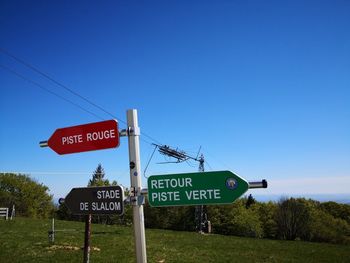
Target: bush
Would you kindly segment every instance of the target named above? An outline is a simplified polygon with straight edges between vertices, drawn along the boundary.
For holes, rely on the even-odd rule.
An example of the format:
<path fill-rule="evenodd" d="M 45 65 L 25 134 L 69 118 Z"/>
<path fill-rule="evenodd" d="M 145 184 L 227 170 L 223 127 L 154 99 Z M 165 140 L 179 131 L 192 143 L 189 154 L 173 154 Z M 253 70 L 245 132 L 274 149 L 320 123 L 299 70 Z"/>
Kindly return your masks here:
<path fill-rule="evenodd" d="M 277 234 L 277 224 L 275 220 L 275 217 L 277 209 L 277 205 L 271 201 L 267 203 L 259 203 L 257 206 L 260 221 L 261 221 L 263 232 L 263 237 L 268 238 L 276 238 Z"/>
<path fill-rule="evenodd" d="M 282 200 L 278 203 L 278 207 L 276 213 L 277 232 L 277 236 L 281 239 L 292 240 L 299 238 L 303 240 L 308 240 L 310 235 L 310 209 L 305 199 L 300 199 L 289 198 L 291 199 Z"/>
<path fill-rule="evenodd" d="M 0 173 L 0 205 L 7 207 L 12 207 L 13 203 L 15 205 L 16 213 L 24 216 L 36 218 L 46 218 L 52 214 L 54 208 L 52 198 L 52 196 L 47 193 L 48 187 L 38 183 L 33 180 L 27 175 L 8 173 Z"/>
<path fill-rule="evenodd" d="M 251 237 L 259 237 L 259 238 L 263 236 L 263 231 L 261 222 L 260 222 L 258 213 L 256 209 L 245 209 L 245 200 L 237 200 L 234 204 L 230 205 L 220 206 L 208 206 L 208 217 L 212 224 L 213 232 L 218 234 L 233 235 Z"/>
<path fill-rule="evenodd" d="M 350 239 L 350 227 L 348 223 L 344 220 L 339 218 L 334 217 L 328 213 L 320 209 L 312 209 L 310 229 L 311 241 L 325 242 L 338 243 L 349 243 Z"/>
<path fill-rule="evenodd" d="M 345 220 L 349 225 L 350 223 L 350 205 L 346 204 L 341 204 L 334 202 L 326 202 L 320 204 L 320 208 L 327 213 L 331 215 L 335 218 L 339 218 Z"/>

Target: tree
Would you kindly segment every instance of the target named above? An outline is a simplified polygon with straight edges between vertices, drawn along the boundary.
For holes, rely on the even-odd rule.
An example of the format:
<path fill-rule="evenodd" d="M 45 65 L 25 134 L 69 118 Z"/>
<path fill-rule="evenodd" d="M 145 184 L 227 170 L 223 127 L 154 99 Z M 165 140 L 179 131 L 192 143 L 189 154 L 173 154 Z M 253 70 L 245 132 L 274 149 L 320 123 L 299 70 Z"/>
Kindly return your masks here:
<path fill-rule="evenodd" d="M 310 233 L 310 210 L 305 199 L 297 198 L 299 199 L 292 198 L 288 199 L 283 199 L 278 203 L 278 207 L 276 212 L 277 234 L 279 238 L 289 240 L 294 240 L 297 238 L 308 240 Z"/>
<path fill-rule="evenodd" d="M 316 207 L 311 210 L 311 226 L 310 233 L 311 241 L 323 242 L 340 243 L 350 243 L 350 225 L 344 220 L 340 218 L 336 218 L 322 209 Z"/>
<path fill-rule="evenodd" d="M 256 201 L 253 197 L 252 194 L 249 194 L 248 198 L 246 202 L 245 206 L 247 209 L 252 205 L 256 203 Z"/>
<path fill-rule="evenodd" d="M 98 164 L 98 166 L 94 172 L 92 176 L 92 179 L 89 180 L 88 185 L 89 186 L 109 186 L 110 184 L 108 179 L 104 179 L 105 173 L 103 168 L 101 164 Z"/>
<path fill-rule="evenodd" d="M 89 187 L 96 186 L 109 186 L 111 185 L 108 179 L 104 179 L 105 175 L 105 172 L 101 164 L 98 164 L 97 168 L 96 169 L 93 173 L 92 175 L 92 179 L 89 180 L 88 185 Z M 116 221 L 116 218 L 112 216 L 106 215 L 98 215 L 92 217 L 92 221 L 96 223 L 112 224 L 112 223 Z M 117 182 L 113 180 L 112 185 L 117 185 Z"/>
<path fill-rule="evenodd" d="M 54 208 L 52 199 L 52 195 L 48 194 L 48 187 L 35 181 L 28 176 L 23 174 L 5 173 L 0 173 L 0 206 L 11 207 L 15 204 L 16 213 L 24 216 L 36 218 L 46 218 L 52 213 Z"/>
<path fill-rule="evenodd" d="M 350 205 L 346 204 L 341 204 L 334 202 L 331 201 L 323 203 L 320 204 L 320 208 L 327 213 L 333 216 L 333 217 L 342 219 L 346 221 L 347 221 L 348 224 L 350 224 Z"/>
<path fill-rule="evenodd" d="M 256 209 L 246 209 L 245 207 L 246 199 L 239 199 L 230 205 L 208 206 L 208 216 L 211 220 L 213 231 L 215 233 L 228 235 L 232 235 L 252 237 L 263 237 L 263 231 L 261 223 L 259 219 L 258 210 Z"/>
<path fill-rule="evenodd" d="M 267 203 L 258 203 L 257 206 L 259 217 L 262 224 L 263 232 L 263 236 L 266 238 L 276 238 L 277 226 L 275 219 L 276 209 L 277 211 L 277 205 L 271 201 Z"/>

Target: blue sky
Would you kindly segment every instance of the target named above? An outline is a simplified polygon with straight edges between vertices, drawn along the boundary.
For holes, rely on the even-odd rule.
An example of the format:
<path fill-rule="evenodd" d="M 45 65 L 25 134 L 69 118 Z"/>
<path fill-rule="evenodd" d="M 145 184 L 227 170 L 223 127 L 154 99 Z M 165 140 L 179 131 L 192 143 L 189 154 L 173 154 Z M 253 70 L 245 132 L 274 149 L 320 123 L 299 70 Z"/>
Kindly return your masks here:
<path fill-rule="evenodd" d="M 132 108 L 138 109 L 141 131 L 158 142 L 180 148 L 195 156 L 201 145 L 206 161 L 205 170 L 231 170 L 249 181 L 267 178 L 270 188 L 250 191 L 254 194 L 302 195 L 321 194 L 350 194 L 350 5 L 348 1 L 101 1 L 0 1 L 0 47 L 29 63 L 118 117 L 120 128 L 125 128 L 126 110 Z M 0 171 L 26 172 L 49 187 L 56 198 L 66 195 L 72 187 L 86 186 L 99 162 L 104 166 L 107 178 L 129 187 L 127 139 L 122 137 L 120 148 L 60 156 L 48 148 L 39 148 L 39 141 L 47 139 L 58 128 L 99 121 L 96 117 L 56 97 L 0 67 L 1 100 L 0 109 Z M 0 51 L 0 64 L 16 72 L 105 119 L 112 118 L 49 81 Z M 198 163 L 158 164 L 166 159 L 155 153 L 146 175 L 197 171 Z M 143 134 L 141 144 L 141 162 L 143 170 L 153 150 L 152 140 Z"/>

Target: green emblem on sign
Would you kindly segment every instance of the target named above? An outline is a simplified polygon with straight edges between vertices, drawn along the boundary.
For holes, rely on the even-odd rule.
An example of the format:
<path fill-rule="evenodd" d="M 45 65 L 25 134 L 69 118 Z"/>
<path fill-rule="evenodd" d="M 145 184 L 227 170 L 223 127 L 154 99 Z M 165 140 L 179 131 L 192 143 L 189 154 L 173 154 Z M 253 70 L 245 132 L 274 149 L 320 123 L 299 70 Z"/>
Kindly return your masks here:
<path fill-rule="evenodd" d="M 204 172 L 180 174 L 158 175 L 153 175 L 148 178 L 148 198 L 150 206 L 173 206 L 196 205 L 219 204 L 230 204 L 244 194 L 248 190 L 249 186 L 247 181 L 235 174 L 229 171 L 218 171 L 214 172 Z"/>

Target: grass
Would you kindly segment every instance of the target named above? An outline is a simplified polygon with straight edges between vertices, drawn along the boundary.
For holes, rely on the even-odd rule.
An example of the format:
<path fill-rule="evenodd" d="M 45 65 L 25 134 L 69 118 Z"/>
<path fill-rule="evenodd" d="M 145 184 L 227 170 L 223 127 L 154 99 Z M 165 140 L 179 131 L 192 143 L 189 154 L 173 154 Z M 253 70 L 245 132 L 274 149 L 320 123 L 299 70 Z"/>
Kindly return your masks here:
<path fill-rule="evenodd" d="M 318 262 L 350 262 L 350 246 L 321 243 L 314 243 L 298 241 L 283 241 L 214 235 L 202 235 L 195 233 L 146 229 L 147 252 L 148 262 L 241 262 Z M 84 223 L 55 220 L 56 230 L 67 230 L 57 232 L 55 238 L 55 245 L 49 244 L 48 239 L 48 231 L 51 226 L 51 220 L 39 220 L 24 218 L 17 218 L 12 221 L 0 220 L 0 262 L 82 262 L 83 255 L 82 248 L 84 237 Z M 132 227 L 97 225 L 93 224 L 92 229 L 91 245 L 97 250 L 91 251 L 90 262 L 135 262 L 135 258 Z"/>

